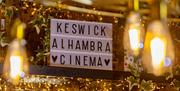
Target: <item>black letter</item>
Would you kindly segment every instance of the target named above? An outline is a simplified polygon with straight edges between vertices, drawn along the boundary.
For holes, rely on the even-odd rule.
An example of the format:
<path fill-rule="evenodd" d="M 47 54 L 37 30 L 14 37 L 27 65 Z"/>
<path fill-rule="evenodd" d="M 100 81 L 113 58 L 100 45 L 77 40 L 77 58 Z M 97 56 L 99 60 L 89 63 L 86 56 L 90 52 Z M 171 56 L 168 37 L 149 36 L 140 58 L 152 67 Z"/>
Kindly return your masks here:
<path fill-rule="evenodd" d="M 53 47 L 58 48 L 57 43 L 55 38 L 54 37 L 52 48 L 55 48 Z"/>
<path fill-rule="evenodd" d="M 98 41 L 98 51 L 102 51 L 102 42 Z"/>
<path fill-rule="evenodd" d="M 90 35 L 90 25 L 88 25 L 88 35 Z"/>
<path fill-rule="evenodd" d="M 78 49 L 81 50 L 79 40 L 77 40 L 76 44 L 76 48 L 74 49 Z"/>
<path fill-rule="evenodd" d="M 86 43 L 83 39 L 82 41 L 82 50 L 88 50 L 88 46 L 89 42 L 87 40 Z"/>
<path fill-rule="evenodd" d="M 73 49 L 73 40 L 68 40 L 68 49 Z"/>
<path fill-rule="evenodd" d="M 105 31 L 105 27 L 101 27 L 101 35 L 105 34 L 103 35 L 106 36 Z"/>
<path fill-rule="evenodd" d="M 65 33 L 69 33 L 70 32 L 66 31 L 68 27 L 69 23 L 65 23 Z"/>
<path fill-rule="evenodd" d="M 106 47 L 105 52 L 108 51 L 110 52 L 110 46 L 108 41 Z"/>
<path fill-rule="evenodd" d="M 70 64 L 72 64 L 72 58 L 70 54 Z"/>
<path fill-rule="evenodd" d="M 84 34 L 85 25 L 78 25 L 79 30 L 79 34 Z"/>
<path fill-rule="evenodd" d="M 98 30 L 98 26 L 96 24 L 94 27 L 94 35 L 98 35 L 98 32 L 95 30 Z"/>
<path fill-rule="evenodd" d="M 83 59 L 84 63 L 84 66 L 89 66 L 84 62 L 87 61 L 87 57 L 89 56 L 84 56 L 84 61 Z"/>
<path fill-rule="evenodd" d="M 60 23 L 57 23 L 57 32 L 59 32 L 59 29 L 62 34 L 61 25 L 63 23 L 58 24 Z"/>
<path fill-rule="evenodd" d="M 76 28 L 74 28 L 78 26 L 75 24 L 73 24 L 72 27 L 73 28 L 72 33 L 75 34 L 76 34 Z M 74 30 L 74 31 L 73 32 L 73 30 Z"/>
<path fill-rule="evenodd" d="M 62 56 L 64 58 L 66 57 L 64 55 L 60 55 L 60 62 L 61 64 L 65 64 L 65 60 L 62 60 Z"/>
<path fill-rule="evenodd" d="M 102 66 L 102 64 L 101 57 L 99 57 L 97 66 Z"/>
<path fill-rule="evenodd" d="M 90 57 L 89 61 L 90 59 L 90 64 L 88 65 L 92 66 L 96 66 L 96 57 L 93 57 L 93 60 L 92 57 Z"/>
<path fill-rule="evenodd" d="M 94 41 L 90 41 L 90 50 L 93 51 L 95 50 L 95 45 L 94 47 L 95 43 Z"/>
<path fill-rule="evenodd" d="M 80 65 L 80 56 L 75 56 L 75 60 L 76 64 L 77 66 L 77 64 Z"/>
<path fill-rule="evenodd" d="M 61 46 L 62 44 L 61 48 L 64 49 L 64 44 L 63 46 L 64 43 L 62 38 L 61 41 Z"/>

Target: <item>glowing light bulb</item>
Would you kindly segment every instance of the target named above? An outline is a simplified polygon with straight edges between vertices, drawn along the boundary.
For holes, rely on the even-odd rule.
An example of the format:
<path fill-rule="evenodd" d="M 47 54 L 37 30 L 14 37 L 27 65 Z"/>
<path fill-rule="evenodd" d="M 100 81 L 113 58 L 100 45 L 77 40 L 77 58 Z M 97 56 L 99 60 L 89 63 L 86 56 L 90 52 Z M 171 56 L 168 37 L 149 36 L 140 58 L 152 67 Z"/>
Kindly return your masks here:
<path fill-rule="evenodd" d="M 139 57 L 144 46 L 143 44 L 144 42 L 144 33 L 145 35 L 144 27 L 140 25 L 142 25 L 140 20 L 141 20 L 140 14 L 137 12 L 132 11 L 128 16 L 126 22 L 125 30 L 123 34 L 123 47 L 125 51 L 123 52 L 125 52 L 124 63 L 125 63 L 124 68 L 125 71 L 130 71 L 129 67 L 126 65 L 132 64 L 130 63 L 136 62 L 140 64 L 140 62 L 137 62 L 142 58 Z M 132 56 L 133 57 L 137 57 L 138 59 L 134 59 L 135 61 L 131 62 L 128 58 Z M 139 60 L 137 61 L 135 60 Z"/>
<path fill-rule="evenodd" d="M 129 32 L 130 45 L 132 50 L 137 51 L 139 49 L 140 39 L 140 35 L 138 30 L 136 29 L 130 29 Z"/>
<path fill-rule="evenodd" d="M 166 73 L 172 73 L 172 66 L 174 58 L 174 49 L 171 37 L 167 27 L 166 26 L 167 23 L 158 20 L 154 20 L 156 21 L 151 22 L 147 28 L 146 36 L 145 38 L 144 47 L 142 55 L 142 63 L 145 70 L 146 71 L 155 75 L 156 76 L 164 75 Z"/>
<path fill-rule="evenodd" d="M 3 70 L 3 74 L 4 74 L 3 76 L 10 82 L 14 85 L 18 85 L 20 81 L 20 79 L 24 77 L 26 74 L 27 76 L 28 70 L 28 64 L 26 52 L 25 45 L 23 37 L 24 31 L 23 33 L 25 26 L 25 24 L 20 22 L 19 20 L 16 20 L 15 25 L 14 23 L 13 29 L 15 31 L 14 29 L 16 29 L 17 33 L 13 33 L 11 34 L 17 37 L 10 43 L 7 53 L 6 58 L 6 59 L 4 63 Z"/>
<path fill-rule="evenodd" d="M 20 75 L 22 72 L 22 58 L 19 56 L 11 56 L 10 59 L 10 74 L 11 78 L 16 79 L 19 75 L 20 77 Z"/>
<path fill-rule="evenodd" d="M 152 64 L 154 69 L 158 69 L 159 67 L 163 66 L 164 61 L 166 56 L 166 46 L 165 42 L 161 39 L 157 37 L 156 37 L 152 39 L 150 43 L 151 52 L 152 60 Z"/>

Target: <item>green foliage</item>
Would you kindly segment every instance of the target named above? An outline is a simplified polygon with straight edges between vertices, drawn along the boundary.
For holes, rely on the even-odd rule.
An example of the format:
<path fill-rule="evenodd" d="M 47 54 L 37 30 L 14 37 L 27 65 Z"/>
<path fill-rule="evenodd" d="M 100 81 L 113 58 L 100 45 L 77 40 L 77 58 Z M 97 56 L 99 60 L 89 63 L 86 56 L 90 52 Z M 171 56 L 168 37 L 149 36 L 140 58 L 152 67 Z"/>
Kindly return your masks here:
<path fill-rule="evenodd" d="M 33 20 L 28 23 L 34 25 L 32 26 L 36 28 L 36 32 L 39 34 L 41 30 L 42 26 L 43 27 L 47 28 L 48 26 L 47 27 L 48 24 L 47 19 L 44 19 L 46 18 L 41 15 L 38 16 Z"/>
<path fill-rule="evenodd" d="M 142 91 L 142 90 L 145 91 L 153 91 L 155 87 L 152 81 L 151 80 L 147 81 L 144 80 L 140 81 L 140 78 L 136 78 L 132 76 L 128 77 L 127 76 L 127 80 L 129 84 L 129 91 L 131 91 L 134 86 L 136 86 Z"/>
<path fill-rule="evenodd" d="M 127 77 L 127 80 L 129 84 L 129 91 L 131 91 L 134 86 L 138 86 L 138 88 L 142 91 L 142 90 L 145 91 L 153 91 L 155 87 L 154 86 L 153 82 L 151 81 L 146 81 L 144 80 L 140 81 L 140 77 L 142 69 L 141 64 L 138 62 L 142 59 L 138 56 L 134 56 L 134 60 L 133 63 L 129 64 L 129 68 L 133 76 Z"/>
<path fill-rule="evenodd" d="M 131 73 L 136 77 L 140 77 L 140 75 L 142 70 L 141 63 L 138 63 L 141 61 L 141 57 L 139 56 L 133 56 L 134 59 L 132 63 L 128 65 L 129 68 Z"/>
<path fill-rule="evenodd" d="M 132 76 L 128 77 L 127 76 L 127 80 L 129 84 L 129 90 L 131 91 L 134 86 L 138 86 L 139 84 L 140 79 L 138 78 L 136 78 Z"/>
<path fill-rule="evenodd" d="M 141 71 L 142 67 L 141 66 L 138 62 L 140 59 L 139 57 L 135 56 L 134 57 L 134 61 L 130 64 L 129 65 L 130 72 L 131 72 L 133 76 L 127 77 L 127 80 L 129 84 L 129 91 L 133 90 L 133 87 L 137 86 L 140 91 L 152 91 L 156 89 L 154 88 L 158 85 L 155 84 L 158 84 L 151 81 L 152 80 L 147 80 L 147 81 L 143 79 L 140 79 Z M 178 91 L 180 90 L 180 81 L 175 79 L 172 79 L 174 80 L 170 83 L 174 85 L 171 85 L 175 87 L 174 88 Z M 167 73 L 163 75 L 167 78 L 164 80 L 170 80 L 170 78 L 173 78 L 173 74 L 171 73 Z M 179 74 L 180 70 L 179 69 L 180 67 L 179 66 L 175 67 L 177 68 L 175 73 L 177 74 L 175 75 Z"/>
<path fill-rule="evenodd" d="M 150 80 L 148 81 L 142 80 L 140 84 L 140 89 L 144 91 L 152 91 L 156 88 L 155 87 L 152 81 Z"/>
<path fill-rule="evenodd" d="M 177 64 L 176 69 L 174 74 L 179 75 L 180 75 L 180 65 L 178 65 Z"/>
<path fill-rule="evenodd" d="M 32 24 L 32 27 L 35 27 L 37 34 L 40 34 L 41 31 L 44 31 L 45 34 L 44 35 L 41 39 L 41 44 L 43 44 L 43 48 L 37 48 L 39 49 L 34 52 L 38 53 L 36 55 L 36 57 L 32 57 L 28 58 L 35 64 L 38 62 L 42 62 L 47 63 L 47 58 L 50 54 L 50 30 L 48 26 L 49 25 L 49 21 L 50 15 L 49 18 L 45 17 L 43 14 L 45 10 L 42 8 L 41 8 L 36 11 L 39 11 L 35 18 L 27 24 Z M 129 65 L 129 69 L 130 69 L 133 76 L 127 77 L 127 80 L 129 84 L 129 89 L 130 91 L 132 90 L 134 86 L 136 86 L 141 90 L 147 91 L 151 91 L 155 89 L 155 85 L 151 80 L 145 81 L 144 79 L 140 79 L 141 70 L 142 68 L 140 64 L 137 62 L 141 60 L 142 59 L 138 56 L 134 56 L 134 59 L 133 63 Z M 10 22 L 14 14 L 17 13 L 18 9 L 14 6 L 11 6 L 7 7 L 3 4 L 2 4 L 5 8 L 4 12 L 6 17 L 8 20 L 8 22 Z M 9 44 L 9 40 L 5 33 L 6 32 L 0 32 L 0 46 L 3 47 L 7 46 Z M 175 79 L 171 82 L 176 88 L 176 90 L 180 90 L 180 81 L 179 81 Z M 90 88 L 94 90 L 95 91 L 98 90 L 93 88 L 97 87 L 96 88 L 100 87 L 99 85 L 95 85 Z M 115 36 L 118 37 L 118 38 L 113 38 L 117 41 L 121 41 L 121 37 L 119 38 L 119 36 Z M 115 50 L 115 54 L 117 54 L 119 55 L 119 51 L 116 50 Z M 167 81 L 168 79 L 168 78 L 172 77 L 172 74 L 170 74 L 169 76 L 168 74 Z M 180 73 L 180 66 L 177 71 L 177 73 Z M 119 34 L 120 31 L 115 31 Z M 118 47 L 114 49 L 117 49 L 121 47 L 118 46 Z M 120 42 L 119 44 L 115 44 L 117 45 L 121 44 Z M 117 53 L 116 52 L 117 51 Z"/>
<path fill-rule="evenodd" d="M 18 9 L 14 6 L 8 6 L 10 7 L 5 7 L 4 15 L 6 18 L 6 22 L 11 23 L 12 19 L 13 19 L 14 15 L 18 14 Z"/>
<path fill-rule="evenodd" d="M 135 63 L 129 65 L 129 69 L 130 69 L 132 74 L 136 77 L 140 77 L 140 73 L 141 73 L 139 69 L 140 69 L 138 66 L 138 64 L 133 64 Z"/>
<path fill-rule="evenodd" d="M 136 86 L 142 91 L 142 90 L 145 91 L 153 91 L 155 88 L 155 86 L 151 80 L 147 81 L 144 80 L 140 81 L 140 78 L 136 78 L 132 76 L 128 77 L 127 76 L 127 80 L 129 84 L 129 91 L 131 91 L 132 90 L 134 86 Z"/>
<path fill-rule="evenodd" d="M 33 25 L 33 28 L 34 26 L 38 35 L 42 30 L 45 32 L 45 33 L 43 37 L 41 37 L 42 42 L 40 43 L 43 44 L 43 48 L 41 50 L 39 47 L 37 51 L 36 49 L 37 55 L 36 53 L 36 58 L 34 61 L 34 57 L 30 57 L 32 62 L 35 64 L 40 61 L 43 61 L 43 64 L 47 64 L 47 58 L 50 53 L 49 50 L 50 52 L 50 30 L 48 26 L 49 21 L 50 20 L 41 15 L 38 16 L 33 20 L 28 23 Z"/>
<path fill-rule="evenodd" d="M 176 88 L 177 91 L 179 91 L 180 89 L 180 81 L 179 81 L 175 79 L 172 81 L 172 82 Z"/>

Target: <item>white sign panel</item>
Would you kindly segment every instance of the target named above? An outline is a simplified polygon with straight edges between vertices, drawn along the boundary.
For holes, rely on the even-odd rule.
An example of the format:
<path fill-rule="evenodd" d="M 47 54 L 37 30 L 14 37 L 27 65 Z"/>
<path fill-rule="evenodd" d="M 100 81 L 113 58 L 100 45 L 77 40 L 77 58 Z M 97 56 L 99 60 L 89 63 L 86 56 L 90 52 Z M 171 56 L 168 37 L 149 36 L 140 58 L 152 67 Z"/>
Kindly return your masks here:
<path fill-rule="evenodd" d="M 84 21 L 66 20 L 62 19 L 51 19 L 50 28 L 51 32 L 50 43 L 50 66 L 69 67 L 80 68 L 93 69 L 108 70 L 112 70 L 112 24 L 108 23 L 107 23 L 88 22 Z"/>

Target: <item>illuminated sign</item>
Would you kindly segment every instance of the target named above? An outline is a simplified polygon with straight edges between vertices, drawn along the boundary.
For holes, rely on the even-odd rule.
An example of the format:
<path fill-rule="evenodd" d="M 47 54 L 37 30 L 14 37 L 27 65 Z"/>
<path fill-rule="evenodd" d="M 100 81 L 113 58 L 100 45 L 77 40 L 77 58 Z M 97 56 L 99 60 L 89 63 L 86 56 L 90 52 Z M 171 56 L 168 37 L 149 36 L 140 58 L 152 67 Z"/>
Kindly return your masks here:
<path fill-rule="evenodd" d="M 60 19 L 51 19 L 50 28 L 51 33 L 50 36 L 50 66 L 67 67 L 80 68 L 91 69 L 108 70 L 112 70 L 112 24 L 108 23 L 89 22 L 85 21 L 68 20 Z"/>

